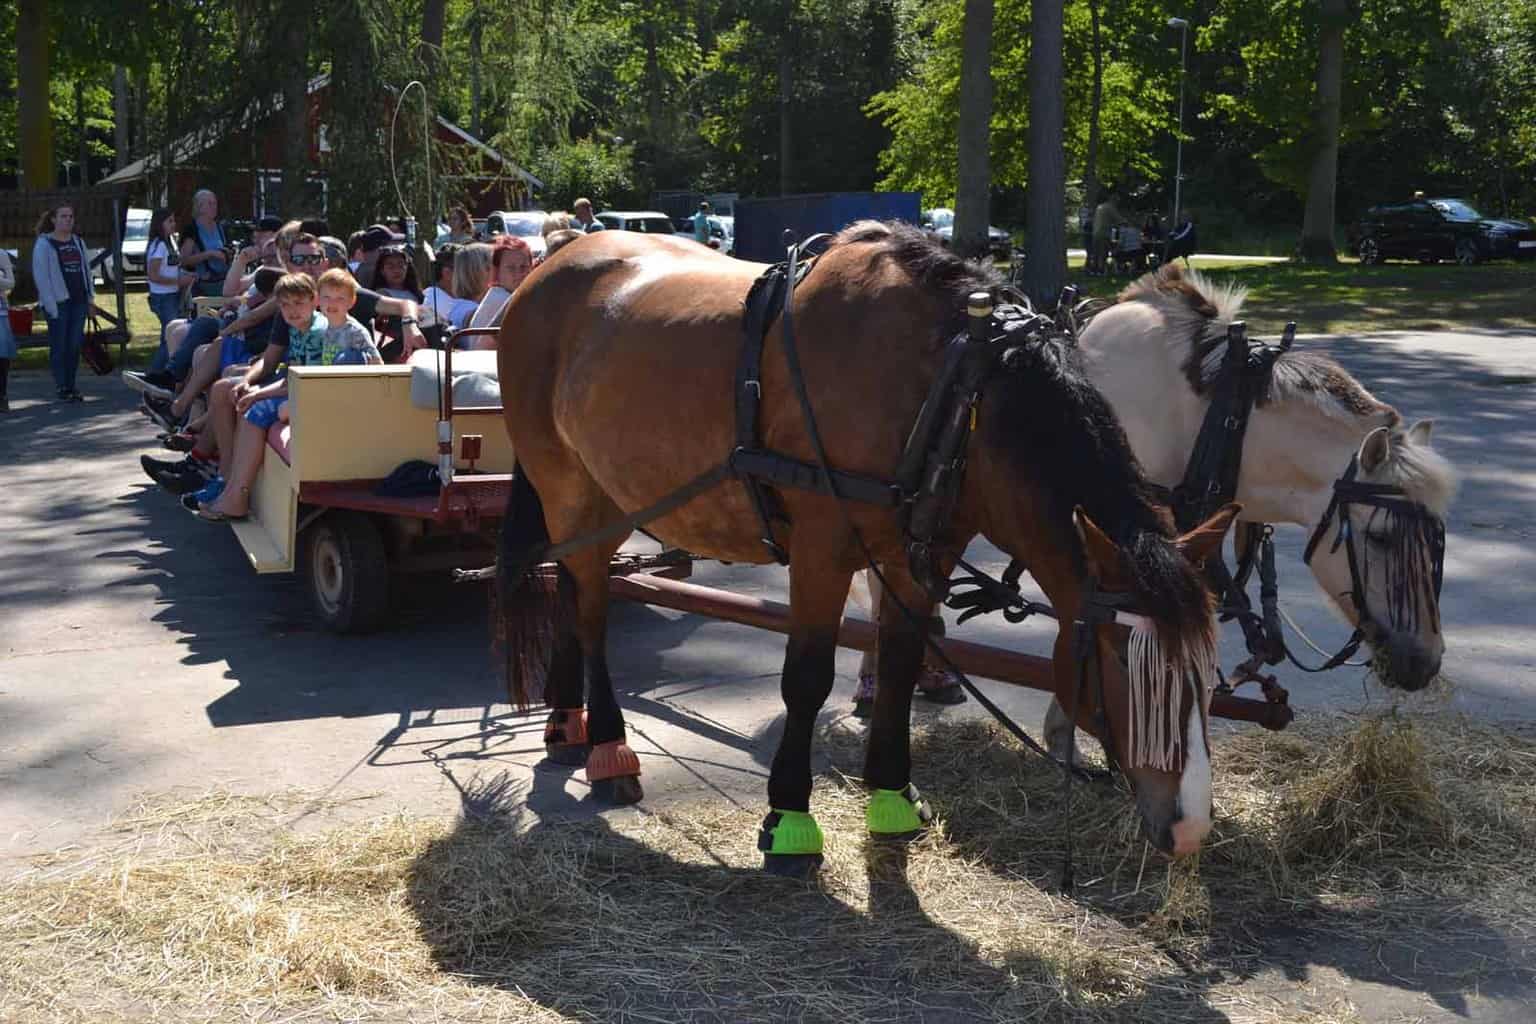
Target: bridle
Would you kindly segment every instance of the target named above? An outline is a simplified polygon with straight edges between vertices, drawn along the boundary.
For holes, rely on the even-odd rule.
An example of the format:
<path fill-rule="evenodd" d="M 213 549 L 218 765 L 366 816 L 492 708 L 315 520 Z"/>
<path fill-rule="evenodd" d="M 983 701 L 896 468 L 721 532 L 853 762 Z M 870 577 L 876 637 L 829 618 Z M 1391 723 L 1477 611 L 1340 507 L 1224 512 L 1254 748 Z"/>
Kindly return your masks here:
<path fill-rule="evenodd" d="M 1332 668 L 1353 656 L 1362 642 L 1381 632 L 1382 625 L 1371 612 L 1367 600 L 1370 567 L 1369 548 L 1362 553 L 1355 539 L 1356 531 L 1349 513 L 1351 506 L 1365 506 L 1371 509 L 1365 530 L 1367 545 L 1372 541 L 1371 530 L 1378 522 L 1386 527 L 1386 541 L 1397 557 L 1387 559 L 1387 627 L 1415 630 L 1422 614 L 1428 614 L 1435 629 L 1439 630 L 1438 602 L 1443 582 L 1445 543 L 1445 522 L 1421 503 L 1410 499 L 1402 486 L 1358 481 L 1359 461 L 1357 453 L 1334 485 L 1331 500 L 1309 538 L 1302 559 L 1308 566 L 1332 523 L 1338 520 L 1330 553 L 1344 546 L 1350 575 L 1349 597 L 1357 617 L 1356 627 L 1342 649 L 1314 672 Z M 1418 556 L 1417 540 L 1426 549 L 1428 565 Z"/>

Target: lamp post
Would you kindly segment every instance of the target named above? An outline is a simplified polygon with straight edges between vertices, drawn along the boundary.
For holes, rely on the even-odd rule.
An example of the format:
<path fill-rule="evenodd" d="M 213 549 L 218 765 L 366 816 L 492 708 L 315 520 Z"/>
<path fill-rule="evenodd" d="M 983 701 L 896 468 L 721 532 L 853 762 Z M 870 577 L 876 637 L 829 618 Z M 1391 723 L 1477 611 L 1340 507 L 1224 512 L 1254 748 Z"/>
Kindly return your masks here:
<path fill-rule="evenodd" d="M 1179 29 L 1181 33 L 1181 63 L 1179 89 L 1178 133 L 1176 143 L 1176 166 L 1173 211 L 1168 230 L 1173 232 L 1178 226 L 1178 214 L 1181 208 L 1182 164 L 1182 152 L 1184 113 L 1184 103 L 1187 51 L 1187 38 L 1189 23 L 1186 19 L 1178 17 L 1170 17 L 1167 22 L 1168 27 Z"/>

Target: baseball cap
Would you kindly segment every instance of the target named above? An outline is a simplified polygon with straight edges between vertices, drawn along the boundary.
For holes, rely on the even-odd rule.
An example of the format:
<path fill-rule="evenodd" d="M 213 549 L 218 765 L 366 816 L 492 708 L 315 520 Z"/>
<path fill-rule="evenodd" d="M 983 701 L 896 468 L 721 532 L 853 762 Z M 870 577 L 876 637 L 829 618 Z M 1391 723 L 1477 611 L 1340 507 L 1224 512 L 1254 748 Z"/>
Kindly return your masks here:
<path fill-rule="evenodd" d="M 362 249 L 366 252 L 372 252 L 385 245 L 394 244 L 404 244 L 405 236 L 394 232 L 384 225 L 375 223 L 364 230 L 362 241 Z"/>

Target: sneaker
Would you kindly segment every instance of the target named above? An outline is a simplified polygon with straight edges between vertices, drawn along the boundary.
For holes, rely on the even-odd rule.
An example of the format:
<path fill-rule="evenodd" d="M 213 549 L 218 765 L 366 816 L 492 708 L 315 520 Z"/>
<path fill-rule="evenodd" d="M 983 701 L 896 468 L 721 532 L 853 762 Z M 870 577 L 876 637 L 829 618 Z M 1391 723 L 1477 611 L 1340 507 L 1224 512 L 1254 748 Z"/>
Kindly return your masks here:
<path fill-rule="evenodd" d="M 172 410 L 172 403 L 145 393 L 139 410 L 166 432 L 171 433 L 178 432 L 180 425 L 179 419 Z"/>
<path fill-rule="evenodd" d="M 59 388 L 56 392 L 56 400 L 60 402 L 66 402 L 71 400 L 71 393 L 69 389 Z"/>
<path fill-rule="evenodd" d="M 141 466 L 150 478 L 172 494 L 181 495 L 199 490 L 205 486 L 209 478 L 216 475 L 216 467 L 190 456 L 181 460 L 161 460 L 141 455 Z"/>
<path fill-rule="evenodd" d="M 74 402 L 84 402 L 84 396 L 78 389 L 70 389 L 68 396 L 68 400 Z"/>
<path fill-rule="evenodd" d="M 957 676 L 948 670 L 925 663 L 917 679 L 917 692 L 930 701 L 944 705 L 955 705 L 965 703 L 968 697 Z"/>
<path fill-rule="evenodd" d="M 867 719 L 871 716 L 876 686 L 876 676 L 872 674 L 860 673 L 854 699 L 854 706 L 853 715 L 860 719 Z"/>
<path fill-rule="evenodd" d="M 220 476 L 215 475 L 201 489 L 188 496 L 192 498 L 198 505 L 209 505 L 216 501 L 223 492 L 226 485 L 225 480 Z"/>
<path fill-rule="evenodd" d="M 129 388 L 142 394 L 169 401 L 174 398 L 175 378 L 167 372 L 162 371 L 153 373 L 134 371 L 124 371 L 121 376 L 123 381 Z"/>
<path fill-rule="evenodd" d="M 0 395 L 0 414 L 8 414 L 11 410 L 7 397 L 3 395 Z"/>

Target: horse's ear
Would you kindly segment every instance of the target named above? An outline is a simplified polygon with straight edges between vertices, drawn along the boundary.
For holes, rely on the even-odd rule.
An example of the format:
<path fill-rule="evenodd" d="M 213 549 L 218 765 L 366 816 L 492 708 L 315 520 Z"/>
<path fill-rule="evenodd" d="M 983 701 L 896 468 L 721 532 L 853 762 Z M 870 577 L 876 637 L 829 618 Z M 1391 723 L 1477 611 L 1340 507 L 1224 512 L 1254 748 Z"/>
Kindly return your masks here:
<path fill-rule="evenodd" d="M 1074 509 L 1073 522 L 1082 545 L 1084 554 L 1090 568 L 1101 581 L 1118 582 L 1122 576 L 1120 551 L 1113 541 L 1091 520 L 1080 506 Z"/>
<path fill-rule="evenodd" d="M 1176 539 L 1175 545 L 1184 557 L 1193 565 L 1200 566 L 1213 555 L 1219 552 L 1228 531 L 1243 507 L 1236 503 L 1228 503 L 1219 509 L 1207 520 Z"/>
<path fill-rule="evenodd" d="M 1357 454 L 1359 466 L 1363 472 L 1372 473 L 1382 468 L 1386 463 L 1390 455 L 1390 430 L 1386 427 L 1378 427 L 1371 431 L 1362 442 Z"/>
<path fill-rule="evenodd" d="M 1421 419 L 1413 424 L 1406 432 L 1406 439 L 1408 443 L 1417 446 L 1429 446 L 1431 442 L 1431 436 L 1434 425 L 1434 419 Z"/>

